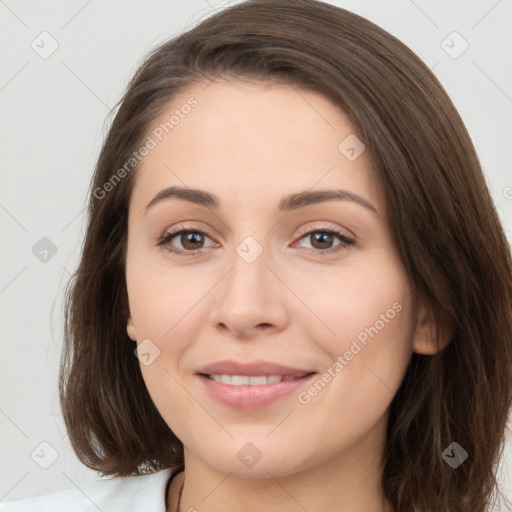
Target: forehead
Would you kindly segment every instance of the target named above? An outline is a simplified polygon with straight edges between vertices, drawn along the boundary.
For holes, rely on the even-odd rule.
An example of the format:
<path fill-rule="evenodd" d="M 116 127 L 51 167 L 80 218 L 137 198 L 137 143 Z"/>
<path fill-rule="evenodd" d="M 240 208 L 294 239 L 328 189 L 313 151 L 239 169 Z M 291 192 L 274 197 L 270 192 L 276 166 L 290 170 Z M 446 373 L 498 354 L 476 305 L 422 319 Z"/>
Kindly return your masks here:
<path fill-rule="evenodd" d="M 315 189 L 342 188 L 363 195 L 382 211 L 384 204 L 380 186 L 375 178 L 372 161 L 367 151 L 363 151 L 355 160 L 347 158 L 347 144 L 361 150 L 355 128 L 342 110 L 319 93 L 302 90 L 292 86 L 265 82 L 226 81 L 221 80 L 208 83 L 196 83 L 174 97 L 166 109 L 153 123 L 148 133 L 155 145 L 138 168 L 133 197 L 134 201 L 145 200 L 146 204 L 162 188 L 175 185 L 208 190 L 242 208 L 247 202 L 267 208 L 288 192 Z"/>

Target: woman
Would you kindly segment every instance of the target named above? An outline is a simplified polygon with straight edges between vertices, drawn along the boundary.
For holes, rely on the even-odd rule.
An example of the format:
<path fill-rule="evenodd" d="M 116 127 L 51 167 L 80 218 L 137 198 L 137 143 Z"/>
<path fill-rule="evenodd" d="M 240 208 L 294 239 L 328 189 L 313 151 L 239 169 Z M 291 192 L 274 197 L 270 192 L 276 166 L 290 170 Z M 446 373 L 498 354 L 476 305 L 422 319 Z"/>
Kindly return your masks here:
<path fill-rule="evenodd" d="M 60 384 L 62 410 L 76 456 L 88 467 L 116 478 L 0 506 L 0 510 L 144 510 L 148 511 L 325 510 L 397 512 L 488 511 L 512 399 L 512 265 L 509 248 L 468 133 L 447 94 L 431 72 L 404 44 L 372 23 L 348 11 L 314 0 L 253 0 L 225 9 L 156 49 L 139 68 L 121 102 L 98 161 L 91 188 L 88 227 L 79 268 L 70 284 Z"/>

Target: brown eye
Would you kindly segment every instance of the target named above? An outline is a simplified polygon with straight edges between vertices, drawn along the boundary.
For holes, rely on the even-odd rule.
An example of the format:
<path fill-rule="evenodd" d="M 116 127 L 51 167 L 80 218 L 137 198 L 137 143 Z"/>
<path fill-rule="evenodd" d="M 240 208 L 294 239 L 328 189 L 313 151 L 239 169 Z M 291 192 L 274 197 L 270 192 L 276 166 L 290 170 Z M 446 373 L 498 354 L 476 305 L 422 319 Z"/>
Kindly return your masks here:
<path fill-rule="evenodd" d="M 317 249 L 328 249 L 333 243 L 335 237 L 332 233 L 322 232 L 317 232 L 309 235 L 312 242 L 312 246 Z"/>
<path fill-rule="evenodd" d="M 210 238 L 207 234 L 200 230 L 194 229 L 182 229 L 180 230 L 174 230 L 165 234 L 158 243 L 157 245 L 166 247 L 171 252 L 182 254 L 194 254 L 204 248 L 205 239 Z"/>
<path fill-rule="evenodd" d="M 179 240 L 183 248 L 190 250 L 195 250 L 201 248 L 200 246 L 204 243 L 204 235 L 200 233 L 194 232 L 186 232 L 181 232 Z"/>
<path fill-rule="evenodd" d="M 309 239 L 311 242 L 311 248 L 306 248 L 322 254 L 322 252 L 336 252 L 341 249 L 336 249 L 336 247 L 346 248 L 347 247 L 354 243 L 354 240 L 348 237 L 341 232 L 333 229 L 317 229 L 304 233 L 300 240 Z M 342 242 L 333 246 L 334 241 L 337 237 Z"/>
<path fill-rule="evenodd" d="M 205 245 L 206 239 L 213 240 L 206 233 L 199 229 L 184 229 L 174 228 L 165 234 L 156 245 L 163 247 L 172 253 L 180 255 L 194 255 L 200 253 L 205 248 L 210 247 L 215 244 Z M 297 243 L 303 240 L 309 239 L 311 247 L 305 249 L 319 255 L 330 254 L 335 253 L 347 248 L 354 243 L 354 240 L 348 237 L 343 233 L 334 229 L 317 229 L 306 232 L 302 232 L 302 236 Z M 339 244 L 334 244 L 335 239 L 341 240 Z"/>

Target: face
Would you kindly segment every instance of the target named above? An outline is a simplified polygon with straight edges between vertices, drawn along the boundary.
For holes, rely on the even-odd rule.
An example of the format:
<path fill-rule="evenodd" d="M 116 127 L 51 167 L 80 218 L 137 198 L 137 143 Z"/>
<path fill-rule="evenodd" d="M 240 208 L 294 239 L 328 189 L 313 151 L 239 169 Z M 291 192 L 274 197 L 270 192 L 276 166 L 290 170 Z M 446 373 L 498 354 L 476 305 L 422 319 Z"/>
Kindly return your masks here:
<path fill-rule="evenodd" d="M 138 168 L 130 204 L 126 274 L 130 313 L 130 336 L 138 342 L 143 378 L 158 410 L 188 451 L 210 467 L 241 476 L 287 475 L 339 457 L 358 457 L 361 451 L 382 445 L 388 408 L 402 380 L 414 348 L 416 319 L 409 287 L 388 227 L 386 202 L 368 152 L 364 151 L 352 124 L 339 108 L 321 95 L 277 84 L 215 81 L 205 88 L 205 84 L 196 84 L 174 99 L 149 135 L 155 143 Z M 253 371 L 245 367 L 203 368 L 225 360 L 241 364 L 256 362 Z M 160 128 L 177 110 L 181 113 L 167 134 Z M 198 374 L 241 375 L 241 379 L 211 378 Z M 323 199 L 318 192 L 345 191 L 336 198 Z M 180 187 L 188 196 L 169 193 L 169 187 Z M 280 364 L 288 369 L 261 366 L 263 362 Z M 196 98 L 195 107 L 184 108 L 189 97 Z M 258 381 L 258 373 L 277 377 Z M 193 196 L 191 189 L 204 192 Z"/>

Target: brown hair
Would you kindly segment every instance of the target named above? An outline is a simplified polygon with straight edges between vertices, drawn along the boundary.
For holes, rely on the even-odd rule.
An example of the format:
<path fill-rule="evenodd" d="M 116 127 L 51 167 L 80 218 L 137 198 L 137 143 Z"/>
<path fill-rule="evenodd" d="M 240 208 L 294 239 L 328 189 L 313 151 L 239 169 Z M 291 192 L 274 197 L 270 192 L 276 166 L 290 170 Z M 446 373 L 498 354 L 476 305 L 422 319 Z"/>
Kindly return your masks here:
<path fill-rule="evenodd" d="M 152 124 L 174 97 L 195 82 L 214 79 L 218 76 L 284 82 L 301 89 L 319 92 L 339 106 L 351 119 L 370 152 L 385 189 L 393 238 L 416 296 L 425 298 L 438 322 L 451 321 L 455 330 L 449 345 L 432 356 L 413 353 L 405 378 L 390 407 L 382 484 L 387 497 L 396 510 L 486 512 L 494 488 L 512 400 L 512 262 L 509 247 L 487 187 L 476 153 L 463 123 L 449 97 L 427 66 L 403 43 L 373 23 L 346 10 L 315 0 L 252 0 L 226 8 L 154 50 L 136 72 L 120 104 L 101 151 L 90 190 L 88 227 L 80 263 L 66 293 L 65 337 L 59 385 L 62 410 L 73 448 L 81 462 L 105 475 L 128 476 L 169 468 L 183 470 L 183 446 L 161 417 L 147 391 L 126 328 L 128 312 L 125 267 L 128 210 L 135 169 L 104 194 L 98 193 L 142 144 Z M 455 470 L 442 459 L 442 452 L 455 441 L 468 453 L 468 459 Z"/>

